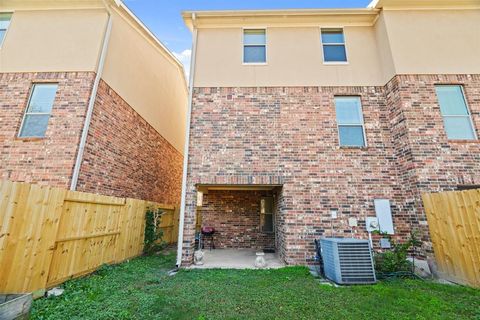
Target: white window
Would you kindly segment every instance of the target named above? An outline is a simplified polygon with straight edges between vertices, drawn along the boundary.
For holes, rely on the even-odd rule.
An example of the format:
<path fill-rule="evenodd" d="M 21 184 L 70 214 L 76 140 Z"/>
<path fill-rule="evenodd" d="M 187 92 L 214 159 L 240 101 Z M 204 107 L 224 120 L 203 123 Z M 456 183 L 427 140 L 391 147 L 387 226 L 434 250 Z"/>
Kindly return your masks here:
<path fill-rule="evenodd" d="M 335 97 L 336 117 L 338 128 L 340 146 L 350 146 L 361 147 L 366 146 L 364 123 L 360 98 L 361 97 L 343 96 L 341 97 Z"/>
<path fill-rule="evenodd" d="M 24 117 L 19 135 L 19 137 L 44 137 L 48 124 L 56 93 L 58 84 L 34 84 L 29 100 L 27 108 Z"/>
<path fill-rule="evenodd" d="M 274 232 L 274 226 L 273 201 L 273 197 L 262 197 L 261 199 L 260 210 L 260 214 L 261 230 L 264 232 Z"/>
<path fill-rule="evenodd" d="M 266 63 L 266 29 L 244 29 L 243 48 L 243 63 Z"/>
<path fill-rule="evenodd" d="M 0 13 L 0 46 L 2 43 L 6 33 L 9 26 L 12 14 L 10 13 Z"/>
<path fill-rule="evenodd" d="M 339 28 L 331 29 L 333 28 L 327 29 L 321 28 L 321 39 L 322 43 L 323 51 L 324 62 L 341 63 L 347 62 L 344 33 L 343 34 L 343 29 Z"/>
<path fill-rule="evenodd" d="M 469 140 L 476 139 L 471 116 L 467 106 L 462 86 L 458 85 L 438 85 L 435 87 L 440 107 L 445 129 L 448 139 L 467 139 Z"/>

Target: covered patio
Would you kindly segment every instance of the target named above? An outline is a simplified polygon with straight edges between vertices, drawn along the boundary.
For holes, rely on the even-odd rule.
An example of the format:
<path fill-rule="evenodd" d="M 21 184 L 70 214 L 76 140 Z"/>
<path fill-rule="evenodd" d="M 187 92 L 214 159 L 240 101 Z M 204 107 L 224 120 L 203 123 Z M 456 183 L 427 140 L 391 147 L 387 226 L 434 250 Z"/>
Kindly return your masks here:
<path fill-rule="evenodd" d="M 281 268 L 284 264 L 279 254 L 278 226 L 279 196 L 282 187 L 278 185 L 197 185 L 196 227 L 195 246 L 196 250 L 202 249 L 203 258 L 200 264 L 196 263 L 191 267 L 198 268 L 255 268 L 255 259 L 260 255 L 266 263 L 265 268 Z M 213 231 L 211 234 L 207 231 Z"/>

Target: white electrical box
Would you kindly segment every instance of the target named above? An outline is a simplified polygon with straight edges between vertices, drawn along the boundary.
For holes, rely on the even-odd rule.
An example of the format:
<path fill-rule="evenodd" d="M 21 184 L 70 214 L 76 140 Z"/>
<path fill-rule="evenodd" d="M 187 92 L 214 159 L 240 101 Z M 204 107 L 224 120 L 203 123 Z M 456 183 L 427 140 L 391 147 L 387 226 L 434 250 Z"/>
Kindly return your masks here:
<path fill-rule="evenodd" d="M 358 226 L 358 222 L 356 218 L 354 218 L 352 217 L 348 219 L 349 226 L 352 227 L 356 227 Z"/>
<path fill-rule="evenodd" d="M 391 211 L 390 200 L 386 199 L 375 199 L 374 202 L 375 210 L 378 221 L 379 228 L 380 232 L 385 232 L 390 235 L 394 234 L 394 229 Z"/>

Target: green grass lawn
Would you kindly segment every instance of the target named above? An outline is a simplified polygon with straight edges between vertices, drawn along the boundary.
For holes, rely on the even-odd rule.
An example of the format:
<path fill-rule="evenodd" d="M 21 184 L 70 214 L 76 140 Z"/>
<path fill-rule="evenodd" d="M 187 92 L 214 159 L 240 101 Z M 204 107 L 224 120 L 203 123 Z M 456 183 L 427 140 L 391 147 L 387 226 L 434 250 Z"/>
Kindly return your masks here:
<path fill-rule="evenodd" d="M 430 319 L 480 319 L 480 291 L 458 286 L 441 285 L 419 280 L 399 280 L 366 286 L 331 287 L 319 284 L 304 267 L 291 267 L 274 270 L 183 270 L 173 277 L 166 274 L 174 265 L 174 255 L 142 257 L 117 266 L 105 267 L 93 275 L 64 284 L 65 293 L 59 297 L 40 299 L 34 302 L 31 319 Z"/>

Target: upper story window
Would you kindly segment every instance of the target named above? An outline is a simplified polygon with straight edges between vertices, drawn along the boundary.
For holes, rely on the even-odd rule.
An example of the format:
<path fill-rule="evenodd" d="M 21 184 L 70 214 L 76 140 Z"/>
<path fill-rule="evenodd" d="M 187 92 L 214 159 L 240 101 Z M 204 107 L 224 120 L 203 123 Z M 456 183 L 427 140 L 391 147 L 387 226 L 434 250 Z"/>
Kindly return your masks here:
<path fill-rule="evenodd" d="M 321 28 L 321 39 L 322 43 L 323 51 L 324 62 L 328 62 L 337 63 L 347 62 L 347 58 L 346 54 L 344 34 L 342 29 L 337 28 L 333 29 L 327 29 Z"/>
<path fill-rule="evenodd" d="M 0 13 L 0 46 L 2 43 L 6 33 L 9 26 L 12 14 L 10 13 Z"/>
<path fill-rule="evenodd" d="M 366 146 L 364 123 L 360 97 L 349 97 L 343 96 L 341 97 L 335 97 L 336 116 L 338 128 L 340 146 L 347 146 L 362 147 Z"/>
<path fill-rule="evenodd" d="M 458 85 L 438 85 L 435 87 L 440 107 L 445 129 L 448 139 L 467 139 L 469 140 L 476 139 L 471 116 L 467 106 L 462 86 Z"/>
<path fill-rule="evenodd" d="M 244 29 L 243 40 L 243 50 L 244 48 L 243 57 L 243 63 L 266 63 L 266 29 Z"/>
<path fill-rule="evenodd" d="M 34 84 L 29 100 L 20 131 L 19 137 L 44 137 L 47 129 L 48 123 L 53 105 L 58 85 L 51 83 L 47 84 Z"/>

